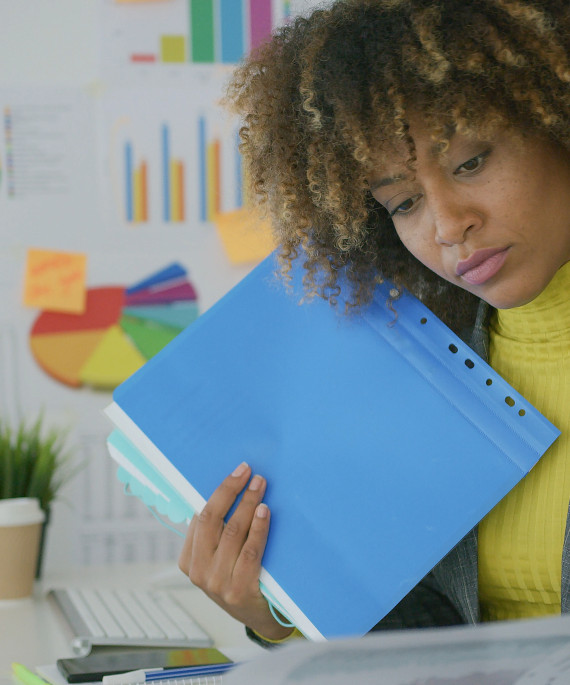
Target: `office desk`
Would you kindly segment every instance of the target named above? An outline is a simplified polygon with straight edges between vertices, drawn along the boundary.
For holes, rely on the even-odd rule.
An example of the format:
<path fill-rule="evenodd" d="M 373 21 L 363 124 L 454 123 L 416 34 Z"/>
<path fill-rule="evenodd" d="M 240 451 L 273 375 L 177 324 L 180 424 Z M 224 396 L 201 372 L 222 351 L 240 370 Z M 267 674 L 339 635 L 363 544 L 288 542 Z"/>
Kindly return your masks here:
<path fill-rule="evenodd" d="M 234 660 L 249 659 L 265 651 L 246 637 L 243 626 L 226 614 L 201 592 L 190 584 L 173 564 L 140 564 L 97 567 L 79 567 L 56 573 L 49 573 L 36 585 L 33 597 L 20 600 L 0 601 L 0 685 L 15 685 L 11 672 L 11 663 L 15 661 L 22 663 L 32 670 L 38 665 L 53 664 L 57 658 L 74 656 L 70 644 L 71 634 L 64 620 L 46 595 L 51 587 L 104 587 L 117 588 L 129 586 L 164 588 L 171 590 L 189 607 L 194 617 L 213 638 L 216 646 Z"/>

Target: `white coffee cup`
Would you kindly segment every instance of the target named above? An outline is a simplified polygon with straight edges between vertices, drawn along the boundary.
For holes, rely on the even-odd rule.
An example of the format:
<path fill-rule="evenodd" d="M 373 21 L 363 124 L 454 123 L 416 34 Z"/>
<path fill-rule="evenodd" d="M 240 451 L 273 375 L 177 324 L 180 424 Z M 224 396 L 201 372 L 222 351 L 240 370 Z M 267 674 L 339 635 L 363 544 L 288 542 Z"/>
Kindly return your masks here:
<path fill-rule="evenodd" d="M 46 515 L 40 507 L 39 500 L 32 498 L 11 498 L 0 500 L 0 599 L 16 599 L 30 596 L 33 591 L 33 585 L 38 558 L 41 527 Z"/>

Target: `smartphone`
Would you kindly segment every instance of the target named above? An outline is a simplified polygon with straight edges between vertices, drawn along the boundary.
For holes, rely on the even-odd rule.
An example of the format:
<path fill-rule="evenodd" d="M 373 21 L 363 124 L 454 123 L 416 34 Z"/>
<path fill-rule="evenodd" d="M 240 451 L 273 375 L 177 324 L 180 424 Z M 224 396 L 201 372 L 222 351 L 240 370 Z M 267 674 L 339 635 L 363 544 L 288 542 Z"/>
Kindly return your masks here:
<path fill-rule="evenodd" d="M 231 663 L 231 660 L 215 648 L 161 649 L 151 649 L 146 650 L 132 651 L 93 652 L 86 656 L 57 660 L 57 668 L 69 683 L 82 683 L 102 680 L 103 676 L 121 673 L 141 669 L 163 668 L 167 669 L 227 663 Z"/>

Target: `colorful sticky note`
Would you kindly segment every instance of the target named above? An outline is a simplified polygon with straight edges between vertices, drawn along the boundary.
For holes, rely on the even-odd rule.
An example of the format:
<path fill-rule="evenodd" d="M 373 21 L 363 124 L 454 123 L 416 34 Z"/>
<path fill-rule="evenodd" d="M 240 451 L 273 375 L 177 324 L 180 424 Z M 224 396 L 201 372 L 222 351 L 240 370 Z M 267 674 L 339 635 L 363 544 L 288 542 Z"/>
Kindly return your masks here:
<path fill-rule="evenodd" d="M 39 249 L 28 249 L 24 288 L 24 305 L 48 310 L 78 314 L 82 314 L 85 310 L 86 304 L 86 274 L 87 258 L 85 254 Z"/>
<path fill-rule="evenodd" d="M 276 247 L 271 231 L 271 226 L 268 220 L 261 219 L 257 212 L 249 208 L 241 208 L 233 211 L 217 214 L 215 221 L 216 227 L 229 260 L 233 264 L 244 264 L 257 263 L 269 255 Z"/>

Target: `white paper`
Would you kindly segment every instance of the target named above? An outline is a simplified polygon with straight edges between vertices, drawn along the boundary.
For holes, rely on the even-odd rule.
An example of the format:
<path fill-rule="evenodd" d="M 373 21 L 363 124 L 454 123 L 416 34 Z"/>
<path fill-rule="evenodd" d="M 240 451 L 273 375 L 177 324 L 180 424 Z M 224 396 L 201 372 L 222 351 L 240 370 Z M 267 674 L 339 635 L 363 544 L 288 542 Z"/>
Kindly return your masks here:
<path fill-rule="evenodd" d="M 5 244 L 23 243 L 44 245 L 49 242 L 50 247 L 81 249 L 87 245 L 80 239 L 87 229 L 99 229 L 98 209 L 95 112 L 92 99 L 79 88 L 37 88 L 0 89 L 0 109 L 2 113 L 2 132 L 0 136 L 0 201 L 2 205 L 0 231 Z M 49 227 L 49 239 L 45 240 Z"/>
<path fill-rule="evenodd" d="M 229 685 L 250 685 L 257 682 L 266 685 L 345 685 L 351 683 L 362 685 L 500 685 L 559 685 L 570 682 L 570 616 L 452 628 L 381 632 L 359 639 L 335 640 L 324 643 L 311 643 L 299 640 L 274 650 L 247 664 L 238 667 L 224 680 Z"/>

